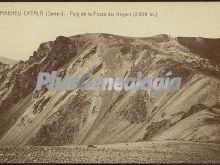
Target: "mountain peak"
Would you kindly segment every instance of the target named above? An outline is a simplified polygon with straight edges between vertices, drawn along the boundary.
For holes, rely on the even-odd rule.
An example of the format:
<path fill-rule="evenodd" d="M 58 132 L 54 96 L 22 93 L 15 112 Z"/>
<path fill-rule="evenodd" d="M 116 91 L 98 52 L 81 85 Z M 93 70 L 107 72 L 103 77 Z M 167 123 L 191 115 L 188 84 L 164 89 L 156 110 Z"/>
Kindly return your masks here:
<path fill-rule="evenodd" d="M 218 40 L 189 38 L 173 38 L 167 35 L 163 34 L 152 37 L 127 37 L 108 34 L 95 34 L 78 35 L 69 37 L 59 36 L 53 41 L 42 43 L 39 47 L 27 61 L 19 63 L 3 73 L 0 85 L 0 145 L 55 145 L 98 144 L 152 140 L 182 140 L 208 142 L 220 142 L 219 134 L 212 132 L 220 129 L 218 124 L 212 125 L 213 129 L 206 130 L 210 125 L 210 117 L 217 124 L 219 117 L 218 87 L 220 83 L 220 67 L 216 57 L 220 47 Z M 126 78 L 137 75 L 136 71 L 141 71 L 144 76 L 169 78 L 170 76 L 183 78 L 180 91 L 170 92 L 166 91 L 158 97 L 147 91 L 100 91 L 88 92 L 79 90 L 54 92 L 45 88 L 39 91 L 35 91 L 37 79 L 39 72 L 50 72 L 55 70 L 62 78 L 66 76 L 78 77 L 89 70 L 93 73 L 93 77 L 122 77 Z M 175 133 L 180 131 L 180 135 Z"/>

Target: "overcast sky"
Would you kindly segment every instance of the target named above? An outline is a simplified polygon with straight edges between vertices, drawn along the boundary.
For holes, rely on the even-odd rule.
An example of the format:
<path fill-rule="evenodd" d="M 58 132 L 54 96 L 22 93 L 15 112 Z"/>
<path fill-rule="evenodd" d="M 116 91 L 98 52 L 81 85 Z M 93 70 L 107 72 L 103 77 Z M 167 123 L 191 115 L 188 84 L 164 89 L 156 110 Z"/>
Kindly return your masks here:
<path fill-rule="evenodd" d="M 109 33 L 118 35 L 138 37 L 146 37 L 161 34 L 167 34 L 175 37 L 180 36 L 207 37 L 208 38 L 220 38 L 220 2 L 215 2 L 211 3 L 205 2 L 188 3 L 184 2 L 173 3 L 145 3 L 141 2 L 137 3 L 116 3 L 12 3 L 0 3 L 0 11 L 14 10 L 23 11 L 33 10 L 54 11 L 68 11 L 79 12 L 83 11 L 112 12 L 132 12 L 137 11 L 158 12 L 158 17 L 95 17 L 55 17 L 23 16 L 19 17 L 11 16 L 4 16 L 0 15 L 0 55 L 8 58 L 20 60 L 21 59 L 25 60 L 29 58 L 35 50 L 39 47 L 40 43 L 53 40 L 59 35 L 66 36 L 71 36 L 86 33 Z"/>

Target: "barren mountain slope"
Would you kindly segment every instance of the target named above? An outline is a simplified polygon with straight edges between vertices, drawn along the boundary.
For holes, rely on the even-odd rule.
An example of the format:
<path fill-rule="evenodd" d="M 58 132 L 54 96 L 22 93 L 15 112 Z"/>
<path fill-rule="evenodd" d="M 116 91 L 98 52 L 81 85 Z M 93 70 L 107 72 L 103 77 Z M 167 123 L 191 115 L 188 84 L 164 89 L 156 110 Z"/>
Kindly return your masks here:
<path fill-rule="evenodd" d="M 4 57 L 1 57 L 0 55 L 0 62 L 7 64 L 9 64 L 11 66 L 16 65 L 14 64 L 18 63 L 18 61 Z"/>
<path fill-rule="evenodd" d="M 212 39 L 206 40 L 203 47 L 196 47 L 196 51 L 186 44 L 188 41 L 184 39 L 184 45 L 182 40 L 165 35 L 159 35 L 154 37 L 144 38 L 135 38 L 118 36 L 106 34 L 86 34 L 70 37 L 57 36 L 56 40 L 41 44 L 38 50 L 25 62 L 21 61 L 13 67 L 7 72 L 6 78 L 0 85 L 0 145 L 59 145 L 82 144 L 101 144 L 125 142 L 132 142 L 150 140 L 181 140 L 220 143 L 220 108 L 219 104 L 220 93 L 219 89 L 220 67 L 220 62 L 216 60 L 218 53 L 212 56 L 204 55 L 197 49 L 202 49 L 207 46 L 210 47 L 210 43 L 214 42 Z M 174 77 L 178 76 L 182 77 L 182 86 L 180 90 L 176 92 L 169 92 L 165 93 L 160 96 L 156 96 L 152 93 L 141 91 L 118 92 L 116 91 L 97 91 L 89 92 L 77 90 L 73 91 L 49 91 L 45 88 L 38 93 L 34 91 L 36 84 L 38 73 L 43 71 L 49 72 L 58 70 L 60 76 L 64 77 L 65 75 L 78 77 L 90 69 L 95 77 L 127 77 L 131 74 L 130 72 L 133 61 L 138 70 L 145 76 L 157 77 L 164 76 L 171 70 Z M 220 47 L 215 46 L 215 52 L 219 52 Z M 219 40 L 215 40 L 215 44 L 220 44 Z"/>

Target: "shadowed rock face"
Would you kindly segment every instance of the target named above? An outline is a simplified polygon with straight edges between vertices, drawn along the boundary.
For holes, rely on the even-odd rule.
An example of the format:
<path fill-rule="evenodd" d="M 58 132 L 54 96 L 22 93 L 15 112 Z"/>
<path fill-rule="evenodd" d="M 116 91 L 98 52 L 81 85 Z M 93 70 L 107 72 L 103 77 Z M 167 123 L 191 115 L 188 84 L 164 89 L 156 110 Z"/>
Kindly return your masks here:
<path fill-rule="evenodd" d="M 220 60 L 219 56 L 220 52 L 219 46 L 220 48 L 220 39 L 214 39 L 200 38 L 196 38 L 178 37 L 177 39 L 179 42 L 180 43 L 188 48 L 189 50 L 205 59 L 207 59 L 211 61 L 215 64 L 220 64 Z"/>
<path fill-rule="evenodd" d="M 102 144 L 124 142 L 132 142 L 150 140 L 179 140 L 209 142 L 220 143 L 220 124 L 219 119 L 220 111 L 219 104 L 220 100 L 219 77 L 220 73 L 219 56 L 219 39 L 183 38 L 173 38 L 166 35 L 144 38 L 135 38 L 118 36 L 107 34 L 85 34 L 71 37 L 58 36 L 55 41 L 43 43 L 27 61 L 21 61 L 11 68 L 1 69 L 4 65 L 0 64 L 1 71 L 0 90 L 0 145 L 53 145 L 90 144 Z M 131 69 L 134 62 L 136 70 L 142 71 L 143 75 L 153 77 L 164 76 L 167 72 L 172 71 L 173 75 L 183 77 L 181 90 L 174 93 L 168 92 L 156 97 L 150 93 L 142 91 L 118 92 L 112 91 L 83 92 L 78 89 L 71 91 L 52 92 L 44 89 L 37 93 L 34 91 L 38 73 L 43 72 L 58 71 L 59 75 L 77 77 L 89 70 L 97 77 L 127 77 L 132 74 Z"/>

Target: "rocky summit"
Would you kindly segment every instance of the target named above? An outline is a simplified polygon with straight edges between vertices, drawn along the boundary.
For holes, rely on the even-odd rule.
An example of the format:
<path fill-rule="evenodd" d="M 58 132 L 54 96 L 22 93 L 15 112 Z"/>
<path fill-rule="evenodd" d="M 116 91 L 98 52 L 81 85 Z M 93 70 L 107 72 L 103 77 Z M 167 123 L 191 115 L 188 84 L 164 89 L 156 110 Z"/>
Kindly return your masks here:
<path fill-rule="evenodd" d="M 35 146 L 101 145 L 119 143 L 131 143 L 149 141 L 161 141 L 165 140 L 210 143 L 220 143 L 220 39 L 215 39 L 180 37 L 175 38 L 164 34 L 152 37 L 139 38 L 118 36 L 109 34 L 85 34 L 69 37 L 60 36 L 54 41 L 42 43 L 39 47 L 27 61 L 21 61 L 11 67 L 0 62 L 0 146 L 20 146 L 24 145 Z M 173 92 L 166 92 L 157 97 L 148 91 L 81 91 L 77 89 L 70 91 L 50 91 L 45 87 L 39 91 L 35 91 L 38 73 L 57 71 L 60 77 L 68 76 L 77 77 L 90 70 L 94 77 L 128 77 L 136 70 L 141 71 L 143 75 L 158 77 L 162 76 L 171 71 L 173 76 L 183 77 L 180 90 Z"/>

